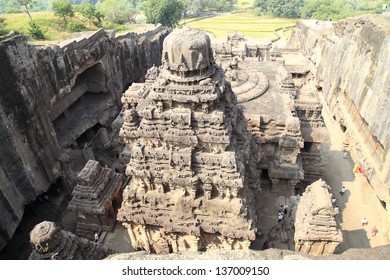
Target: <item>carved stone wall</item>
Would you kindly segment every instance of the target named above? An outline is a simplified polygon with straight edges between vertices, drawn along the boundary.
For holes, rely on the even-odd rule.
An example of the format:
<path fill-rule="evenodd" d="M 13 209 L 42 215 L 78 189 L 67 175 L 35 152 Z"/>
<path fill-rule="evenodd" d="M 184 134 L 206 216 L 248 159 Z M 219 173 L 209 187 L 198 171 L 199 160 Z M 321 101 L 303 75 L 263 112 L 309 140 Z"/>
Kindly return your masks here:
<path fill-rule="evenodd" d="M 144 72 L 154 64 L 159 64 L 161 60 L 162 41 L 169 31 L 159 26 L 155 31 L 144 35 L 130 34 L 115 39 L 115 34 L 103 31 L 86 33 L 76 38 L 72 38 L 57 45 L 41 47 L 28 44 L 26 37 L 14 33 L 0 38 L 0 141 L 0 183 L 2 187 L 0 194 L 0 250 L 12 236 L 22 217 L 25 205 L 35 200 L 38 195 L 44 192 L 60 177 L 70 190 L 74 186 L 75 175 L 83 166 L 83 161 L 79 170 L 71 170 L 68 149 L 76 139 L 86 131 L 96 125 L 108 126 L 121 109 L 120 98 L 124 88 L 144 75 Z"/>
<path fill-rule="evenodd" d="M 246 121 L 242 113 L 236 106 L 236 100 L 229 83 L 225 81 L 223 71 L 215 64 L 211 49 L 209 38 L 205 33 L 196 30 L 184 29 L 175 31 L 165 38 L 162 59 L 164 64 L 158 69 L 150 69 L 146 83 L 133 86 L 123 96 L 125 121 L 120 134 L 131 148 L 131 159 L 125 173 L 133 178 L 124 190 L 122 206 L 118 214 L 118 219 L 128 230 L 134 248 L 159 253 L 166 253 L 187 250 L 196 251 L 222 248 L 231 249 L 246 249 L 255 238 L 253 196 L 248 182 L 252 171 L 245 166 L 251 161 L 251 139 L 246 130 Z"/>
<path fill-rule="evenodd" d="M 335 216 L 340 213 L 333 206 L 331 200 L 332 199 L 329 186 L 325 182 L 320 179 L 307 187 L 299 202 L 295 218 L 295 234 L 294 238 L 295 244 L 295 251 L 312 254 L 317 256 L 322 255 L 328 255 L 333 253 L 337 246 L 339 244 L 343 241 L 342 234 Z"/>

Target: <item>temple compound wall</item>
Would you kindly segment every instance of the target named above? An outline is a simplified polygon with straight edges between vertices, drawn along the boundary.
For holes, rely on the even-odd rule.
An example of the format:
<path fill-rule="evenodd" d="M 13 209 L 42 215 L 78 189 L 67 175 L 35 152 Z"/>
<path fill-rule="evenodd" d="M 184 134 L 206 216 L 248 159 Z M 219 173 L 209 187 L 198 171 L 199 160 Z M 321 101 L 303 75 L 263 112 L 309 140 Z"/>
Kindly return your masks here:
<path fill-rule="evenodd" d="M 89 159 L 94 159 L 88 143 L 99 134 L 102 142 L 107 141 L 111 123 L 120 111 L 122 106 L 120 99 L 123 91 L 133 82 L 143 77 L 148 68 L 161 63 L 162 40 L 170 31 L 160 26 L 154 30 L 143 34 L 130 33 L 116 38 L 115 33 L 102 30 L 80 34 L 56 45 L 44 46 L 36 46 L 28 43 L 26 38 L 15 33 L 0 37 L 0 163 L 0 250 L 13 235 L 23 215 L 25 205 L 35 200 L 37 196 L 45 192 L 54 184 L 60 182 L 70 192 L 75 185 L 76 175 Z"/>
<path fill-rule="evenodd" d="M 131 149 L 131 158 L 126 170 L 126 175 L 131 176 L 131 181 L 124 189 L 122 206 L 118 213 L 118 220 L 127 228 L 133 247 L 155 253 L 168 253 L 182 251 L 201 251 L 217 249 L 247 249 L 255 238 L 256 215 L 254 209 L 254 193 L 259 186 L 258 182 L 251 184 L 249 178 L 255 179 L 250 166 L 254 165 L 256 161 L 253 156 L 250 134 L 246 130 L 246 121 L 242 112 L 237 106 L 237 100 L 231 89 L 231 85 L 225 79 L 223 70 L 215 63 L 209 37 L 204 32 L 184 28 L 175 30 L 164 39 L 161 68 L 153 67 L 147 74 L 145 83 L 133 84 L 125 93 L 122 99 L 124 108 L 124 122 L 120 134 Z"/>
<path fill-rule="evenodd" d="M 339 125 L 343 143 L 346 148 L 350 153 L 356 165 L 356 171 L 364 174 L 375 191 L 377 196 L 388 210 L 390 206 L 390 88 L 390 77 L 389 72 L 390 58 L 389 54 L 390 46 L 390 14 L 370 15 L 356 17 L 332 23 L 312 20 L 299 21 L 289 43 L 289 48 L 298 48 L 306 59 L 306 64 L 312 74 L 311 81 L 322 99 L 325 108 Z M 390 220 L 390 213 L 387 219 L 386 225 Z"/>

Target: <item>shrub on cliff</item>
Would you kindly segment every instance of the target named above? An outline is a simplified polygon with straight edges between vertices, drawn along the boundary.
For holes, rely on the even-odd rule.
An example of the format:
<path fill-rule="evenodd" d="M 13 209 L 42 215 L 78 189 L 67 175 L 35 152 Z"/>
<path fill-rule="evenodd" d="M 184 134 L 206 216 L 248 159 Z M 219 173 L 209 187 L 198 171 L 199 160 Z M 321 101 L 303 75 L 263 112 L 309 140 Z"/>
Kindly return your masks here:
<path fill-rule="evenodd" d="M 79 32 L 83 31 L 87 29 L 85 25 L 80 22 L 72 21 L 73 22 L 69 22 L 66 27 L 66 31 L 71 32 Z"/>
<path fill-rule="evenodd" d="M 6 33 L 4 29 L 5 27 L 5 23 L 3 18 L 0 18 L 0 36 L 5 35 Z"/>
<path fill-rule="evenodd" d="M 38 24 L 37 24 L 33 21 L 29 21 L 29 26 L 28 30 L 30 35 L 33 39 L 42 40 L 46 39 L 45 38 L 44 34 L 40 28 Z"/>

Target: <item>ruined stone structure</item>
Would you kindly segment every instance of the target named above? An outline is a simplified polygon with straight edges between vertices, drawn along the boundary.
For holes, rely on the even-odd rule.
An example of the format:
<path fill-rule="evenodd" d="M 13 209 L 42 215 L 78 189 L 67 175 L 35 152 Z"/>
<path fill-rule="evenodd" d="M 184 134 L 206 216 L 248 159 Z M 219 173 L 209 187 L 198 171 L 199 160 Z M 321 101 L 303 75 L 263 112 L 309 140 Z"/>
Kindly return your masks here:
<path fill-rule="evenodd" d="M 293 65 L 289 65 L 289 61 L 285 62 L 284 54 L 281 49 L 273 48 L 267 60 L 262 62 L 250 56 L 238 61 L 235 68 L 230 67 L 231 63 L 226 59 L 226 55 L 217 55 L 217 61 L 226 71 L 225 76 L 231 83 L 233 91 L 236 95 L 238 102 L 242 105 L 251 133 L 256 144 L 257 158 L 255 165 L 256 173 L 261 174 L 261 188 L 268 188 L 273 192 L 290 195 L 303 191 L 306 186 L 320 178 L 324 171 L 319 148 L 320 144 L 328 139 L 327 131 L 321 114 L 322 106 L 317 98 L 310 90 L 302 89 L 302 79 L 307 76 L 309 71 L 295 59 Z"/>
<path fill-rule="evenodd" d="M 122 194 L 122 174 L 115 173 L 112 169 L 106 167 L 102 167 L 98 161 L 89 160 L 77 177 L 77 184 L 72 193 L 72 199 L 69 203 L 68 210 L 76 212 L 77 216 L 77 225 L 76 234 L 79 236 L 84 236 L 91 239 L 95 232 L 106 231 L 112 231 L 116 220 L 116 211 L 120 206 Z"/>
<path fill-rule="evenodd" d="M 125 173 L 132 177 L 123 194 L 123 203 L 117 217 L 128 230 L 134 248 L 159 253 L 167 253 L 187 250 L 234 249 L 248 248 L 255 236 L 255 213 L 253 209 L 253 193 L 251 187 L 255 188 L 259 186 L 254 174 L 248 166 L 254 163 L 251 154 L 251 139 L 246 130 L 246 122 L 241 112 L 236 106 L 236 98 L 224 76 L 222 69 L 215 64 L 209 38 L 205 33 L 196 30 L 184 29 L 175 31 L 165 38 L 162 57 L 163 65 L 148 72 L 146 84 L 133 84 L 124 95 L 123 99 L 125 121 L 121 130 L 121 135 L 131 148 L 131 159 Z"/>
<path fill-rule="evenodd" d="M 0 183 L 2 187 L 0 193 L 0 250 L 5 246 L 14 233 L 23 216 L 25 205 L 30 203 L 56 183 L 60 184 L 70 193 L 75 184 L 77 174 L 89 159 L 97 158 L 104 164 L 97 150 L 99 146 L 107 146 L 107 141 L 113 132 L 110 125 L 122 108 L 120 100 L 124 89 L 132 83 L 143 77 L 144 73 L 154 64 L 159 65 L 161 59 L 162 41 L 169 31 L 159 26 L 155 30 L 139 35 L 132 33 L 115 38 L 115 33 L 102 30 L 95 32 L 88 32 L 62 42 L 58 45 L 36 46 L 28 44 L 26 38 L 15 33 L 0 37 L 0 135 L 1 140 L 0 151 Z"/>
<path fill-rule="evenodd" d="M 97 260 L 102 259 L 114 253 L 114 251 L 105 247 L 98 243 L 94 243 L 86 239 L 78 237 L 72 233 L 64 231 L 59 228 L 52 222 L 44 221 L 34 227 L 30 234 L 30 241 L 33 247 L 33 251 L 29 259 L 32 260 Z"/>
<path fill-rule="evenodd" d="M 76 175 L 89 159 L 96 159 L 104 166 L 113 162 L 129 164 L 126 173 L 133 178 L 124 193 L 125 200 L 118 217 L 127 227 L 135 248 L 161 253 L 185 250 L 202 250 L 224 248 L 247 248 L 256 231 L 261 234 L 253 208 L 254 190 L 259 187 L 284 196 L 303 192 L 306 186 L 322 177 L 323 166 L 318 146 L 328 138 L 321 111 L 326 109 L 338 124 L 343 135 L 342 140 L 362 174 L 358 178 L 373 187 L 384 208 L 388 209 L 390 201 L 389 116 L 389 29 L 390 16 L 385 14 L 358 17 L 338 22 L 299 21 L 287 48 L 271 48 L 271 43 L 246 40 L 239 34 L 231 36 L 233 42 L 213 43 L 216 57 L 212 57 L 207 38 L 187 30 L 180 37 L 167 41 L 163 54 L 164 67 L 160 67 L 163 40 L 170 31 L 160 27 L 144 34 L 129 34 L 117 37 L 114 32 L 89 32 L 52 46 L 34 46 L 27 43 L 26 38 L 14 33 L 0 38 L 0 185 L 0 250 L 7 244 L 22 218 L 25 207 L 51 189 L 61 185 L 69 194 L 77 182 Z M 321 252 L 333 251 L 335 243 L 312 244 L 302 241 L 298 250 Z M 380 221 L 380 233 L 389 235 L 390 213 Z M 127 146 L 116 162 L 124 143 L 114 137 L 119 131 Z M 331 221 L 331 211 L 325 206 L 321 209 Z M 113 174 L 107 168 L 97 168 L 101 174 Z M 50 200 L 48 211 L 59 211 L 60 205 L 53 208 Z M 74 248 L 72 243 L 60 243 L 62 248 Z M 99 202 L 102 197 L 97 190 L 94 194 Z M 89 184 L 80 181 L 80 190 Z"/>
<path fill-rule="evenodd" d="M 333 254 L 338 244 L 342 242 L 343 240 L 341 231 L 335 217 L 338 213 L 338 210 L 334 208 L 331 201 L 332 197 L 331 193 L 331 189 L 325 182 L 320 179 L 307 187 L 299 202 L 296 214 L 295 227 L 295 234 L 294 238 L 295 244 L 295 251 L 312 254 L 317 256 Z"/>
<path fill-rule="evenodd" d="M 306 82 L 308 87 L 311 86 L 312 92 L 320 97 L 325 108 L 339 125 L 340 133 L 344 133 L 342 140 L 345 146 L 350 153 L 356 165 L 364 174 L 384 207 L 388 210 L 390 203 L 390 100 L 389 96 L 390 88 L 390 78 L 388 66 L 390 62 L 389 52 L 390 48 L 389 32 L 390 26 L 390 14 L 360 16 L 337 22 L 324 22 L 311 20 L 299 21 L 289 44 L 289 48 L 298 49 L 306 59 L 306 66 L 312 74 Z M 390 223 L 390 212 L 387 211 L 388 216 L 383 218 L 381 224 L 386 225 Z M 389 237 L 390 231 L 386 230 Z"/>
<path fill-rule="evenodd" d="M 226 40 L 221 40 L 215 39 L 212 43 L 213 50 L 216 56 L 217 54 L 220 60 L 228 60 L 235 56 L 247 59 L 261 61 L 269 61 L 271 58 L 271 52 L 272 42 L 269 40 L 262 40 L 246 39 L 243 32 L 230 31 L 232 32 L 228 32 Z"/>

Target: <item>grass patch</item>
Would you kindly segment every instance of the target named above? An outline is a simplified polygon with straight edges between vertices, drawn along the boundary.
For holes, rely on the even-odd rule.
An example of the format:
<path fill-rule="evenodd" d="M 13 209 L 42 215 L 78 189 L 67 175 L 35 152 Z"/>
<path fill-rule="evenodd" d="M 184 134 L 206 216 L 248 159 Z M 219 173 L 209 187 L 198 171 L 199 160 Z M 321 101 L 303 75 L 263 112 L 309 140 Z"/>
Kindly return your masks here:
<path fill-rule="evenodd" d="M 275 34 L 275 30 L 294 26 L 297 20 L 293 19 L 287 19 L 273 18 L 265 16 L 256 16 L 250 13 L 236 13 L 234 14 L 225 14 L 218 16 L 199 19 L 191 19 L 190 21 L 186 21 L 186 25 L 192 28 L 202 30 L 210 33 L 217 37 L 226 37 L 228 31 L 233 31 L 244 32 L 244 36 L 247 38 L 266 39 L 274 40 L 279 37 Z"/>
<path fill-rule="evenodd" d="M 46 40 L 50 41 L 54 41 L 62 39 L 68 36 L 73 33 L 67 31 L 64 25 L 63 19 L 56 16 L 51 12 L 36 12 L 32 14 L 33 20 L 39 25 L 44 34 Z M 5 28 L 5 32 L 16 31 L 30 38 L 31 40 L 28 30 L 29 25 L 28 24 L 29 20 L 28 16 L 24 13 L 20 13 L 16 14 L 4 14 L 0 16 L 4 19 L 6 24 Z M 86 26 L 86 31 L 92 31 L 100 28 L 90 23 L 86 20 L 80 15 L 76 13 L 74 17 L 68 20 L 68 22 L 76 22 L 81 23 Z M 119 32 L 130 31 L 133 29 L 133 25 L 117 25 L 107 22 L 103 22 L 103 28 L 108 29 L 115 29 Z"/>

